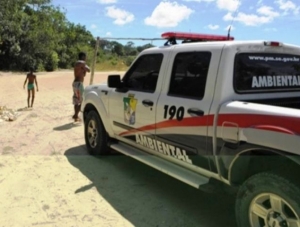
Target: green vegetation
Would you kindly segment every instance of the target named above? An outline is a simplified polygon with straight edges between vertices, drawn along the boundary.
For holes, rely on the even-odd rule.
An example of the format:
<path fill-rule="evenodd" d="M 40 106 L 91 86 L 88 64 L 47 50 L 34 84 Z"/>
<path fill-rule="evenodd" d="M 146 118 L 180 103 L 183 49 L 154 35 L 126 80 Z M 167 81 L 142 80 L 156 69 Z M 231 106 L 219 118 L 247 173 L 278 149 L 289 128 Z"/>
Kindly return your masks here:
<path fill-rule="evenodd" d="M 101 40 L 100 43 L 100 47 L 97 55 L 95 69 L 97 71 L 106 71 L 110 70 L 123 71 L 127 70 L 128 68 L 134 60 L 137 54 L 143 50 L 152 47 L 152 45 L 151 44 L 147 44 L 143 46 L 141 46 L 135 47 L 133 42 L 129 42 L 125 45 L 124 46 L 121 44 L 117 42 L 110 42 L 106 40 Z"/>
<path fill-rule="evenodd" d="M 17 70 L 26 71 L 31 67 L 39 71 L 53 71 L 59 68 L 64 69 L 72 68 L 73 64 L 77 60 L 77 56 L 80 51 L 86 52 L 89 57 L 88 62 L 90 65 L 93 58 L 96 41 L 92 34 L 82 25 L 69 22 L 66 18 L 65 13 L 61 8 L 51 5 L 51 0 L 0 0 L 0 70 Z M 151 47 L 151 44 L 135 47 L 133 42 L 128 42 L 125 46 L 117 42 L 112 42 L 105 40 L 100 40 L 100 47 L 97 54 L 95 70 L 99 71 L 104 70 L 126 70 L 138 53 L 144 49 Z"/>

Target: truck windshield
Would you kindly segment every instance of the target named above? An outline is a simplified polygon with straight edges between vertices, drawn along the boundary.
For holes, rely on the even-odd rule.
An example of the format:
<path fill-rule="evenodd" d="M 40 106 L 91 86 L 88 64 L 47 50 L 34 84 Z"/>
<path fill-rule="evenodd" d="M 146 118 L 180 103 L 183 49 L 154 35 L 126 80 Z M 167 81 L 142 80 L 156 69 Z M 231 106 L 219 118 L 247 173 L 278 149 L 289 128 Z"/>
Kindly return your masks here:
<path fill-rule="evenodd" d="M 234 75 L 234 88 L 237 93 L 255 93 L 270 92 L 274 91 L 278 92 L 283 91 L 300 91 L 300 56 L 298 55 L 267 53 L 240 53 L 235 56 Z"/>

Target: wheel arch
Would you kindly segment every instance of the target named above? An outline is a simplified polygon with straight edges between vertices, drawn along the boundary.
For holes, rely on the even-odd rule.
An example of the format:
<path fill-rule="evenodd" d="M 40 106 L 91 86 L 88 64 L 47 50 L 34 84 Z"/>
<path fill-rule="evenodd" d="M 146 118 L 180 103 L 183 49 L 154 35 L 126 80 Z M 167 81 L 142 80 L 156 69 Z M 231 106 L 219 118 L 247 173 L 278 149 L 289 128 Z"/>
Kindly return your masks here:
<path fill-rule="evenodd" d="M 241 185 L 245 180 L 254 175 L 261 172 L 266 172 L 270 171 L 279 173 L 290 174 L 288 175 L 294 174 L 296 170 L 300 171 L 300 155 L 295 155 L 282 151 L 273 150 L 257 148 L 258 149 L 251 149 L 243 151 L 236 155 L 230 166 L 228 174 L 228 180 L 231 185 Z"/>
<path fill-rule="evenodd" d="M 113 137 L 113 131 L 110 124 L 109 120 L 106 120 L 110 118 L 109 117 L 106 109 L 103 103 L 100 99 L 98 96 L 97 99 L 95 101 L 90 99 L 87 101 L 85 101 L 85 104 L 83 110 L 83 117 L 85 120 L 87 115 L 90 111 L 94 110 L 99 116 L 103 124 L 106 131 L 110 137 Z"/>

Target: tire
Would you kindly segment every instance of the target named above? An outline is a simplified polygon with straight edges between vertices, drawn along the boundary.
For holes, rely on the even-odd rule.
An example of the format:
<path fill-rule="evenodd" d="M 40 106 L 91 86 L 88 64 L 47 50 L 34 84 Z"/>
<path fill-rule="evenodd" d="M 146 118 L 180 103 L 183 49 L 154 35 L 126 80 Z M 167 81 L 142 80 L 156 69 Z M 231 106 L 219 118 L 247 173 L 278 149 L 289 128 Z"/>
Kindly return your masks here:
<path fill-rule="evenodd" d="M 108 137 L 106 131 L 102 122 L 97 112 L 93 110 L 88 113 L 84 123 L 84 128 L 85 140 L 88 151 L 91 155 L 105 155 L 109 153 L 109 148 L 107 144 L 108 142 Z"/>
<path fill-rule="evenodd" d="M 298 185 L 286 178 L 277 174 L 264 172 L 255 175 L 249 178 L 240 188 L 237 195 L 235 210 L 237 223 L 239 227 L 287 227 L 291 226 L 300 227 L 300 188 Z"/>

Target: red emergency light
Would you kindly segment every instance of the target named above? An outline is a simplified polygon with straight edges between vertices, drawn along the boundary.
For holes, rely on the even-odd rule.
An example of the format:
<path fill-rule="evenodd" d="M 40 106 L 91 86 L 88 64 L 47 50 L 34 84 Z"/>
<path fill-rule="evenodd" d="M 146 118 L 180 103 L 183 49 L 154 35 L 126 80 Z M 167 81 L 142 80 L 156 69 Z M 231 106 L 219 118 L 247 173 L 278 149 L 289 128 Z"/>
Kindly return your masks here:
<path fill-rule="evenodd" d="M 167 39 L 170 44 L 176 44 L 176 40 L 183 40 L 183 42 L 187 41 L 192 42 L 200 42 L 215 41 L 219 41 L 234 40 L 234 37 L 228 36 L 216 35 L 206 34 L 194 33 L 176 32 L 166 32 L 161 35 L 162 38 Z"/>
<path fill-rule="evenodd" d="M 274 41 L 266 41 L 268 42 L 264 42 L 265 47 L 266 46 L 279 47 L 283 46 L 284 45 L 280 42 Z"/>

